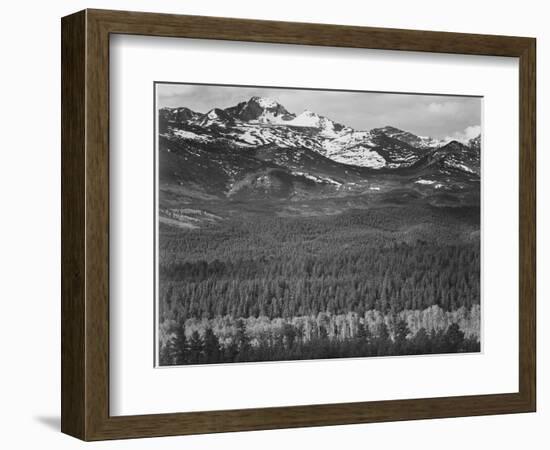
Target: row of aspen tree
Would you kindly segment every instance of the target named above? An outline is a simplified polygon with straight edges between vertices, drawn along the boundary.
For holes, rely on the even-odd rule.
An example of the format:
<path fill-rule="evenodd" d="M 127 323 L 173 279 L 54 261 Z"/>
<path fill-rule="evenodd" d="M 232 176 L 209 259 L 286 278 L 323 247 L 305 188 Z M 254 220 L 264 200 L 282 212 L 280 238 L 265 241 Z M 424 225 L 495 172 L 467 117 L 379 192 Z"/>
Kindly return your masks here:
<path fill-rule="evenodd" d="M 316 317 L 298 317 L 290 320 L 261 318 L 235 319 L 227 317 L 210 320 L 183 319 L 163 323 L 161 327 L 160 354 L 160 365 L 200 364 L 234 362 L 309 359 L 465 352 L 476 352 L 480 349 L 479 336 L 480 309 L 476 306 L 470 312 L 464 309 L 451 313 L 446 313 L 436 306 L 423 311 L 405 311 L 394 316 L 383 316 L 375 311 L 369 311 L 363 318 L 354 313 L 343 316 L 332 316 L 328 314 L 320 314 Z"/>

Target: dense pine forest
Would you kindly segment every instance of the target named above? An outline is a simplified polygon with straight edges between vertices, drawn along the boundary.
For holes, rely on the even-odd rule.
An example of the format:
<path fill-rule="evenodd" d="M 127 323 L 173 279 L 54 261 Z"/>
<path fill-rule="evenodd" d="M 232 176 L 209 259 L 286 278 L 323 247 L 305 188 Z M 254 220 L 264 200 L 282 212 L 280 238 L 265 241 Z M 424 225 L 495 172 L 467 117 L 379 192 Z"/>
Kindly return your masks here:
<path fill-rule="evenodd" d="M 215 222 L 199 228 L 177 229 L 165 225 L 161 226 L 159 247 L 160 365 L 166 365 L 390 355 L 479 351 L 480 307 L 480 255 L 475 208 L 385 207 L 354 209 L 339 214 L 314 217 L 283 217 L 276 215 L 242 216 Z"/>

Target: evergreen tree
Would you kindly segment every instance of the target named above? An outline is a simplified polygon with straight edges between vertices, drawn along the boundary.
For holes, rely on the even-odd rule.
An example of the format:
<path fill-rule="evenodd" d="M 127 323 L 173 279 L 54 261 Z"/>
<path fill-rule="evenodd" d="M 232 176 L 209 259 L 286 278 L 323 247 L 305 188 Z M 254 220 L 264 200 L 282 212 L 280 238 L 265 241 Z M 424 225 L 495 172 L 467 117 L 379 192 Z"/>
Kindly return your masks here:
<path fill-rule="evenodd" d="M 378 332 L 376 342 L 376 350 L 378 355 L 381 356 L 388 355 L 392 343 L 387 325 L 383 322 L 381 322 L 378 327 Z"/>
<path fill-rule="evenodd" d="M 202 360 L 204 345 L 199 332 L 195 329 L 190 336 L 189 345 L 189 363 L 198 363 L 202 362 Z"/>
<path fill-rule="evenodd" d="M 204 344 L 204 348 L 205 362 L 212 363 L 220 362 L 221 354 L 220 344 L 218 338 L 214 333 L 211 327 L 207 327 L 204 332 L 204 336 L 203 338 Z"/>
<path fill-rule="evenodd" d="M 356 337 L 360 340 L 366 340 L 367 338 L 367 336 L 368 326 L 363 323 L 363 322 L 359 320 L 357 327 L 357 333 Z"/>
<path fill-rule="evenodd" d="M 168 366 L 174 364 L 175 354 L 174 338 L 169 338 L 161 348 L 159 354 L 159 362 L 160 366 Z"/>
<path fill-rule="evenodd" d="M 247 333 L 246 325 L 242 319 L 238 319 L 236 325 L 237 329 L 235 339 L 239 354 L 239 359 L 245 360 L 248 353 L 250 349 L 250 338 Z"/>
<path fill-rule="evenodd" d="M 422 327 L 416 333 L 412 340 L 413 349 L 415 354 L 424 354 L 432 352 L 432 348 L 431 341 L 430 337 L 426 331 L 426 329 Z"/>
<path fill-rule="evenodd" d="M 405 354 L 407 351 L 408 343 L 407 338 L 410 333 L 410 330 L 407 325 L 406 321 L 402 320 L 399 320 L 396 325 L 395 330 L 395 352 L 398 354 Z"/>
<path fill-rule="evenodd" d="M 295 327 L 291 324 L 285 323 L 283 327 L 283 331 L 282 331 L 285 341 L 287 347 L 290 351 L 294 346 L 295 340 L 297 335 Z"/>
<path fill-rule="evenodd" d="M 461 348 L 464 341 L 464 332 L 461 331 L 458 324 L 454 323 L 449 326 L 449 327 L 444 337 L 444 342 L 445 350 L 443 351 L 450 352 L 458 352 Z"/>
<path fill-rule="evenodd" d="M 173 363 L 177 365 L 182 365 L 188 363 L 188 343 L 187 341 L 185 324 L 183 320 L 180 320 L 176 326 L 175 329 L 173 341 Z"/>

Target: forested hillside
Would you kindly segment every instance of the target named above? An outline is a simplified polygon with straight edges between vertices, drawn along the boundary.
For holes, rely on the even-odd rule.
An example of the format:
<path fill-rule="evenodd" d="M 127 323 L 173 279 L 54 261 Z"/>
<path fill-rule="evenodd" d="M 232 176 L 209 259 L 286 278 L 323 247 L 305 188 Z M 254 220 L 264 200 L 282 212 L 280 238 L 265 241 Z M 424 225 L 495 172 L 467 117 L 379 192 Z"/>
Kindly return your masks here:
<path fill-rule="evenodd" d="M 480 351 L 480 171 L 481 137 L 463 142 L 433 139 L 388 126 L 367 131 L 356 130 L 310 111 L 295 115 L 274 100 L 255 96 L 232 107 L 200 113 L 184 107 L 159 109 L 158 164 L 158 276 L 159 364 L 169 365 L 417 354 Z"/>
<path fill-rule="evenodd" d="M 444 211 L 439 208 L 420 209 L 409 207 L 385 208 L 350 210 L 342 214 L 313 217 L 281 217 L 274 215 L 235 218 L 185 231 L 162 226 L 159 251 L 161 346 L 164 364 L 180 364 L 239 361 L 278 360 L 283 352 L 290 359 L 299 359 L 387 354 L 406 354 L 454 351 L 473 351 L 479 348 L 480 311 L 479 246 L 475 209 Z M 178 362 L 173 349 L 182 345 L 190 351 L 192 341 L 200 357 L 186 357 L 184 362 Z M 444 337 L 454 323 L 458 326 L 454 338 L 461 343 L 448 347 Z M 407 339 L 397 347 L 392 347 L 403 333 Z M 211 357 L 208 345 L 218 348 Z M 423 352 L 413 342 L 424 342 Z M 244 338 L 246 351 L 235 349 L 240 347 Z"/>

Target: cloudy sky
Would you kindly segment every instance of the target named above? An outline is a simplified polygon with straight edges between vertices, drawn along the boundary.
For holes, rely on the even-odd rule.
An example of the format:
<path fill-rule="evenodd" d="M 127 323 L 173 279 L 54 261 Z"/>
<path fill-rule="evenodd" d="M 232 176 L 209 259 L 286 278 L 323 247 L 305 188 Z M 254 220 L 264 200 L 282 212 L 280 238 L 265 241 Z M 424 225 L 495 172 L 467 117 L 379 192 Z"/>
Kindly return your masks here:
<path fill-rule="evenodd" d="M 328 91 L 254 87 L 242 87 L 211 85 L 157 84 L 158 107 L 174 107 L 185 106 L 197 112 L 205 113 L 214 107 L 225 108 L 246 100 L 253 96 L 274 98 L 290 112 L 298 114 L 307 109 L 358 130 L 365 130 L 390 125 L 420 135 L 429 136 L 440 139 L 451 137 L 457 139 L 463 139 L 477 136 L 481 130 L 481 97 L 466 97 L 410 94 Z"/>

